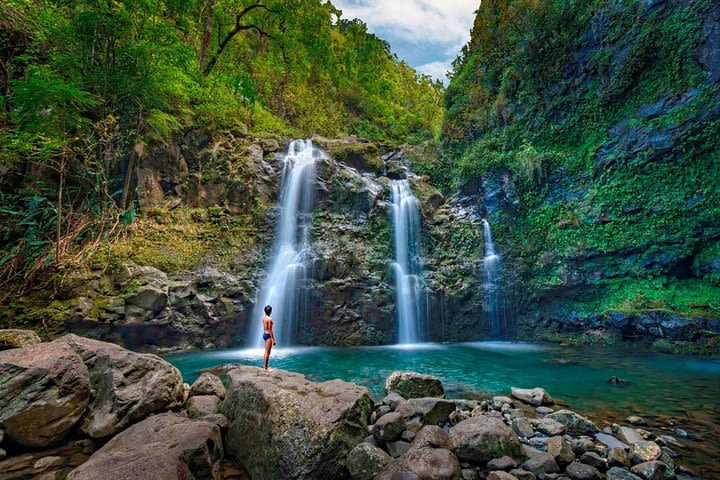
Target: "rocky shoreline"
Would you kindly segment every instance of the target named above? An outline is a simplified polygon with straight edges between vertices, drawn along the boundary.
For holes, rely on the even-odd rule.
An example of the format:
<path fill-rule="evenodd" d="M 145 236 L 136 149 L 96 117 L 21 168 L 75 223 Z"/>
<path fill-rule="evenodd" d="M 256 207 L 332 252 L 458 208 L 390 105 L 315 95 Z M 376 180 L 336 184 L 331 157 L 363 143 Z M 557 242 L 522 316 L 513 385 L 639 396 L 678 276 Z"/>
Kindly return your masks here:
<path fill-rule="evenodd" d="M 155 355 L 134 353 L 112 344 L 68 334 L 52 342 L 32 344 L 0 352 L 0 479 L 102 479 L 110 469 L 117 480 L 146 478 L 163 479 L 394 479 L 510 480 L 551 479 L 698 479 L 679 457 L 683 430 L 674 436 L 647 426 L 642 418 L 633 415 L 620 424 L 603 421 L 596 422 L 558 405 L 543 388 L 513 388 L 509 395 L 475 399 L 446 399 L 441 379 L 412 372 L 395 372 L 386 378 L 384 399 L 374 399 L 365 387 L 339 380 L 316 383 L 297 373 L 280 370 L 265 372 L 256 367 L 242 366 L 228 372 L 225 384 L 216 376 L 206 371 L 191 386 L 183 382 L 180 371 Z"/>

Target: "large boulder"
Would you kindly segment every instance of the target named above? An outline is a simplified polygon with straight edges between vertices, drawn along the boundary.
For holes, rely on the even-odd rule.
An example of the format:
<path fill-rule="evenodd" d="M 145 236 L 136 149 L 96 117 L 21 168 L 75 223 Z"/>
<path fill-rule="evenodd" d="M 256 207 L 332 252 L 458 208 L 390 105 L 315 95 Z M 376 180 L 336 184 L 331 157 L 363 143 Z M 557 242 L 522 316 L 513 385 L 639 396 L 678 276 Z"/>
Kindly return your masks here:
<path fill-rule="evenodd" d="M 596 424 L 584 417 L 574 412 L 565 409 L 549 414 L 545 417 L 556 421 L 564 425 L 570 435 L 591 435 L 600 431 L 599 430 Z"/>
<path fill-rule="evenodd" d="M 222 402 L 220 398 L 214 395 L 197 395 L 189 398 L 186 405 L 188 415 L 192 418 L 198 418 L 210 415 L 217 414 L 220 410 Z"/>
<path fill-rule="evenodd" d="M 220 468 L 223 455 L 223 448 L 220 430 L 217 425 L 207 421 L 194 420 L 172 413 L 165 413 L 150 417 L 130 427 L 114 437 L 85 462 L 68 475 L 67 480 L 96 480 L 102 478 L 111 478 L 115 480 L 134 480 L 148 478 L 159 480 L 221 479 Z"/>
<path fill-rule="evenodd" d="M 17 348 L 21 348 L 33 345 L 39 344 L 41 341 L 37 334 L 33 330 L 11 329 L 0 329 L 0 350 L 3 350 Z"/>
<path fill-rule="evenodd" d="M 406 399 L 426 397 L 440 397 L 444 396 L 444 390 L 441 381 L 437 377 L 413 372 L 398 372 L 391 373 L 386 379 L 385 386 L 385 393 L 396 392 Z"/>
<path fill-rule="evenodd" d="M 87 407 L 90 396 L 90 382 L 88 370 L 82 360 L 74 350 L 65 344 L 52 342 L 0 352 L 0 427 L 11 440 L 28 447 L 44 447 L 63 438 L 80 419 Z"/>
<path fill-rule="evenodd" d="M 226 389 L 218 376 L 208 372 L 204 372 L 193 383 L 190 389 L 190 396 L 203 395 L 214 395 L 220 398 L 224 398 L 226 394 Z"/>
<path fill-rule="evenodd" d="M 478 415 L 461 422 L 450 429 L 449 436 L 455 448 L 455 452 L 461 460 L 472 462 L 485 462 L 505 455 L 515 458 L 524 457 L 524 451 L 515 433 L 501 419 L 489 417 L 484 415 Z"/>
<path fill-rule="evenodd" d="M 513 387 L 511 389 L 511 396 L 525 403 L 537 406 L 550 405 L 554 403 L 553 399 L 550 396 L 544 389 L 538 387 L 530 389 L 524 389 Z"/>
<path fill-rule="evenodd" d="M 94 438 L 101 438 L 113 435 L 154 413 L 162 412 L 181 405 L 184 394 L 183 381 L 179 371 L 167 362 L 154 355 L 135 353 L 115 345 L 70 334 L 62 337 L 54 342 L 68 345 L 81 357 L 89 372 L 94 395 L 80 426 L 82 432 Z"/>
<path fill-rule="evenodd" d="M 425 425 L 442 425 L 448 420 L 450 415 L 455 409 L 455 405 L 452 401 L 440 398 L 428 397 L 423 398 L 412 398 L 400 405 L 396 411 L 405 419 L 409 429 L 416 430 Z"/>
<path fill-rule="evenodd" d="M 414 449 L 410 448 L 403 456 L 390 462 L 377 476 L 376 480 L 412 479 L 421 480 L 454 480 L 459 477 L 460 469 L 460 464 L 457 457 L 450 450 L 439 448 L 424 448 Z"/>
<path fill-rule="evenodd" d="M 346 463 L 353 480 L 373 480 L 384 467 L 391 461 L 391 457 L 385 452 L 376 446 L 364 442 L 357 445 L 349 454 Z"/>
<path fill-rule="evenodd" d="M 324 478 L 344 479 L 350 477 L 346 464 L 347 455 L 367 434 L 367 427 L 374 403 L 366 388 L 339 380 L 317 383 L 309 381 L 301 374 L 279 370 L 268 372 L 256 367 L 243 366 L 229 372 L 228 391 L 221 411 L 231 422 L 226 436 L 227 454 L 246 468 L 254 480 L 281 478 L 307 479 Z"/>

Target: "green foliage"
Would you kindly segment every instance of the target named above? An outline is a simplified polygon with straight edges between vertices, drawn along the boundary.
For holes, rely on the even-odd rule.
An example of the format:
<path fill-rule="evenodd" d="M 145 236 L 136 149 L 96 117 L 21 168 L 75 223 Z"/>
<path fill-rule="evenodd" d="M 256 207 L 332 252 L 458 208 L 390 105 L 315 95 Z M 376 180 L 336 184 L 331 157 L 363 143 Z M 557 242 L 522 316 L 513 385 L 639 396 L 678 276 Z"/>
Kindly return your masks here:
<path fill-rule="evenodd" d="M 531 274 L 528 282 L 532 290 L 564 285 L 571 274 L 584 275 L 589 291 L 601 291 L 597 301 L 582 299 L 568 308 L 588 313 L 614 309 L 660 309 L 691 314 L 718 314 L 716 281 L 710 268 L 701 280 L 683 280 L 689 274 L 697 276 L 698 264 L 707 260 L 694 257 L 719 235 L 715 219 L 720 218 L 720 122 L 709 114 L 720 106 L 720 86 L 706 81 L 708 76 L 698 60 L 698 48 L 704 40 L 703 22 L 713 4 L 708 0 L 668 3 L 659 8 L 646 2 L 539 2 L 534 0 L 484 0 L 477 15 L 470 42 L 456 62 L 451 82 L 448 88 L 442 137 L 444 172 L 427 172 L 447 193 L 454 191 L 466 179 L 504 168 L 514 174 L 518 206 L 496 224 L 497 241 L 506 245 Z M 695 274 L 672 269 L 695 261 Z M 660 140 L 667 140 L 670 146 L 660 146 Z"/>

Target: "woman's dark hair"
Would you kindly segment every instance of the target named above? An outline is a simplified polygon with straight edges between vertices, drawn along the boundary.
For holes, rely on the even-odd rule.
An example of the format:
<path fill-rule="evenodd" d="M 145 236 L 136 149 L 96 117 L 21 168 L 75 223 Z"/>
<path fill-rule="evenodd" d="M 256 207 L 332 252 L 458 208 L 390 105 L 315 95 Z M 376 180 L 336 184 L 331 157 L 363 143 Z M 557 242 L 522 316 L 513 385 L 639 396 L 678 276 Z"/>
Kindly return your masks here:
<path fill-rule="evenodd" d="M 264 311 L 267 316 L 271 315 L 272 309 L 273 308 L 269 305 L 267 305 L 264 307 Z"/>

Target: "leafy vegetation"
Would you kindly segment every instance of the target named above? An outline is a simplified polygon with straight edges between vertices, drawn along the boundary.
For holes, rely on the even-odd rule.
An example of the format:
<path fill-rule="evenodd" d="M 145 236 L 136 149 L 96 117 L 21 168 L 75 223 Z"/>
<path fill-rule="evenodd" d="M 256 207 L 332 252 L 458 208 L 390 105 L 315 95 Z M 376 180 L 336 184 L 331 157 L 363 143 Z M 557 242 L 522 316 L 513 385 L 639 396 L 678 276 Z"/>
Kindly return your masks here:
<path fill-rule="evenodd" d="M 504 168 L 513 174 L 518 207 L 504 210 L 496 220 L 497 241 L 521 260 L 528 289 L 538 294 L 572 282 L 572 276 L 582 276 L 587 287 L 574 300 L 568 297 L 567 308 L 578 313 L 659 308 L 683 314 L 718 314 L 717 289 L 712 284 L 717 252 L 708 248 L 720 235 L 720 122 L 717 113 L 720 103 L 720 86 L 699 60 L 706 41 L 703 25 L 715 3 L 707 0 L 665 3 L 592 1 L 487 0 L 479 8 L 471 39 L 456 62 L 446 97 L 447 110 L 442 135 L 444 158 L 424 168 L 445 193 L 453 192 L 467 180 Z"/>
<path fill-rule="evenodd" d="M 60 272 L 77 264 L 108 242 L 123 234 L 135 218 L 131 176 L 137 162 L 152 143 L 165 142 L 191 127 L 212 131 L 248 128 L 254 133 L 305 137 L 313 133 L 332 136 L 353 134 L 387 142 L 421 142 L 437 135 L 442 116 L 443 85 L 417 73 L 391 53 L 387 44 L 368 32 L 362 21 L 345 19 L 331 3 L 319 0 L 263 1 L 235 0 L 98 0 L 38 1 L 10 0 L 0 3 L 0 182 L 0 220 L 4 224 L 0 249 L 1 282 L 28 284 L 42 271 Z"/>

